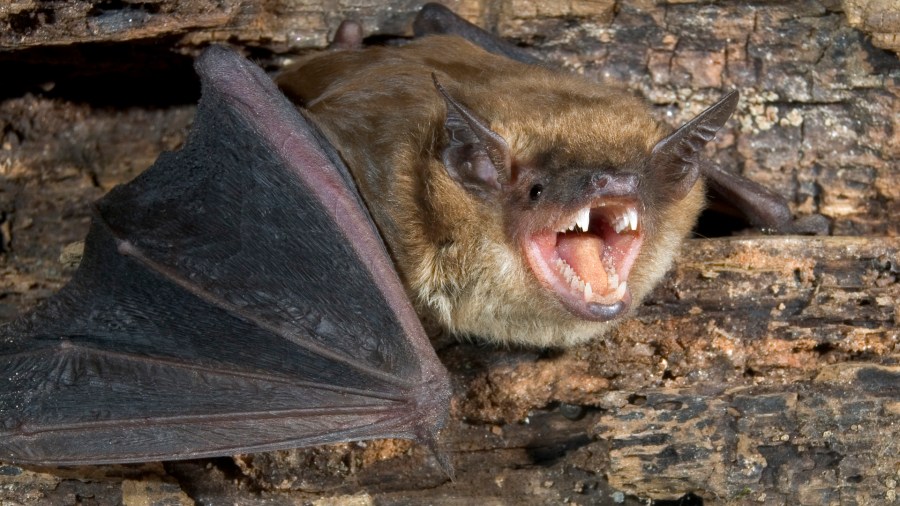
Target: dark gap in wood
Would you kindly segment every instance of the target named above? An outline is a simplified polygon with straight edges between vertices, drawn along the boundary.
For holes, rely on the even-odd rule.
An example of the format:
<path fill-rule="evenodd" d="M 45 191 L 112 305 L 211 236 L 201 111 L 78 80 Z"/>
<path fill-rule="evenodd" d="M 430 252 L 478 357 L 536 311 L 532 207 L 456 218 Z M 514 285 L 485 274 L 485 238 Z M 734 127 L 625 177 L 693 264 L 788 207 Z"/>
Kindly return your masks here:
<path fill-rule="evenodd" d="M 148 14 L 158 14 L 161 10 L 160 5 L 150 2 L 128 2 L 120 0 L 106 0 L 94 4 L 87 14 L 88 17 L 101 17 L 112 13 L 131 12 L 142 12 Z"/>
<path fill-rule="evenodd" d="M 0 52 L 0 75 L 16 77 L 0 80 L 0 101 L 29 94 L 79 103 L 86 103 L 94 107 L 111 108 L 144 107 L 161 108 L 194 103 L 199 99 L 199 81 L 193 69 L 193 59 L 189 56 L 171 52 L 175 39 L 151 39 L 120 43 L 97 43 L 38 47 L 9 52 Z"/>
<path fill-rule="evenodd" d="M 712 209 L 707 208 L 701 215 L 693 231 L 694 237 L 705 238 L 726 237 L 735 235 L 740 232 L 748 229 L 749 227 L 745 221 L 738 217 Z"/>
<path fill-rule="evenodd" d="M 688 493 L 680 498 L 672 500 L 655 500 L 652 502 L 652 506 L 703 506 L 704 503 L 702 498 L 691 493 Z"/>
<path fill-rule="evenodd" d="M 633 405 L 640 406 L 646 404 L 647 400 L 646 396 L 638 394 L 633 394 L 628 397 L 628 402 Z"/>

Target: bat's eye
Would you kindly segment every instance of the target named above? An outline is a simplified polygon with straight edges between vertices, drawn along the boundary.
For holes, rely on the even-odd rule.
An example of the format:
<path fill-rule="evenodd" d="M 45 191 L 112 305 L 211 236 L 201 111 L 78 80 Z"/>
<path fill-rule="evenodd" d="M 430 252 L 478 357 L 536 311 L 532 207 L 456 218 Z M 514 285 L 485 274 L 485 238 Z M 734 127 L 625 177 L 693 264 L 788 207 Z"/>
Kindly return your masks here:
<path fill-rule="evenodd" d="M 532 201 L 537 201 L 542 194 L 544 190 L 543 186 L 540 184 L 536 184 L 530 188 L 530 197 Z"/>

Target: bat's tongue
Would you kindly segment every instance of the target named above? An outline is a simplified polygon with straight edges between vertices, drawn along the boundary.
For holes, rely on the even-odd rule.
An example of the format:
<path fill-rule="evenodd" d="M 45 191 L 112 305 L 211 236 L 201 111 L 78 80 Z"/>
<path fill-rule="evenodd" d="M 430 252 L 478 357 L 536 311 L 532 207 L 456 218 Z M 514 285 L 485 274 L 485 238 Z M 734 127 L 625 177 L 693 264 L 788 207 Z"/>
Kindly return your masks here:
<path fill-rule="evenodd" d="M 557 253 L 575 272 L 580 279 L 596 288 L 602 289 L 607 286 L 609 277 L 603 261 L 604 245 L 603 241 L 596 235 L 580 233 L 560 234 L 557 240 Z"/>

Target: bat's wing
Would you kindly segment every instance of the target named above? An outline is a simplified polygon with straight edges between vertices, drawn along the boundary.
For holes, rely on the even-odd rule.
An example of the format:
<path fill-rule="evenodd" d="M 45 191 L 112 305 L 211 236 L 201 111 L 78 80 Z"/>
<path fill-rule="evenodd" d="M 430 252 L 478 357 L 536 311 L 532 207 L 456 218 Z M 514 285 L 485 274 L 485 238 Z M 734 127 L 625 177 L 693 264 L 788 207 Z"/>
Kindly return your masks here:
<path fill-rule="evenodd" d="M 486 51 L 524 63 L 540 65 L 541 61 L 521 48 L 507 41 L 496 35 L 492 34 L 460 17 L 444 5 L 437 3 L 426 3 L 421 9 L 414 21 L 413 26 L 414 35 L 418 37 L 433 34 L 444 34 L 460 36 L 481 47 Z"/>
<path fill-rule="evenodd" d="M 711 163 L 703 163 L 701 167 L 701 173 L 705 177 L 709 189 L 712 193 L 713 205 L 741 215 L 753 226 L 765 231 L 786 234 L 792 233 L 803 234 L 827 234 L 830 224 L 824 216 L 816 214 L 794 219 L 786 199 L 762 185 L 750 179 L 727 171 Z"/>
<path fill-rule="evenodd" d="M 166 154 L 131 183 L 114 189 L 98 203 L 81 266 L 70 284 L 36 311 L 0 329 L 0 460 L 50 464 L 112 463 L 214 456 L 383 437 L 398 437 L 430 442 L 445 420 L 449 402 L 449 381 L 418 321 L 378 234 L 342 162 L 315 128 L 286 100 L 261 70 L 225 48 L 211 48 L 197 62 L 204 89 L 194 127 L 183 150 Z"/>
<path fill-rule="evenodd" d="M 764 230 L 781 233 L 802 233 L 823 234 L 828 232 L 829 223 L 822 215 L 813 215 L 794 220 L 786 199 L 752 180 L 726 171 L 710 163 L 702 163 L 699 172 L 706 178 L 716 206 L 743 216 L 749 224 Z M 539 60 L 522 49 L 466 21 L 441 4 L 430 3 L 424 5 L 414 21 L 414 32 L 416 36 L 426 36 L 430 34 L 450 34 L 460 36 L 490 52 L 527 64 L 540 64 Z"/>

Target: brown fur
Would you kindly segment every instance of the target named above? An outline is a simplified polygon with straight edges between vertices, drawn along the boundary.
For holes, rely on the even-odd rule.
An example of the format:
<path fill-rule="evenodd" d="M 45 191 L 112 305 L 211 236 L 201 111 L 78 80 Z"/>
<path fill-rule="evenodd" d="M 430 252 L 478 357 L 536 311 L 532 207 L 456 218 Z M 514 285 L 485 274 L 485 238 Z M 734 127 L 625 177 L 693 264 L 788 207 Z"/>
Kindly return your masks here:
<path fill-rule="evenodd" d="M 353 173 L 420 315 L 436 320 L 453 333 L 476 336 L 499 342 L 546 346 L 567 346 L 601 335 L 615 324 L 585 321 L 572 315 L 535 279 L 509 229 L 523 226 L 501 206 L 475 198 L 448 175 L 440 160 L 440 149 L 446 142 L 443 126 L 447 107 L 432 82 L 432 71 L 450 93 L 487 122 L 491 129 L 506 139 L 515 162 L 532 165 L 549 151 L 563 161 L 618 166 L 645 159 L 653 147 L 669 130 L 651 118 L 644 103 L 619 88 L 598 85 L 575 75 L 522 64 L 490 54 L 458 37 L 432 36 L 398 48 L 376 48 L 326 53 L 300 63 L 280 76 L 279 85 L 306 109 L 339 151 Z M 673 204 L 644 202 L 645 244 L 628 281 L 636 305 L 666 272 L 685 235 L 690 231 L 703 204 L 702 182 L 684 199 Z"/>

